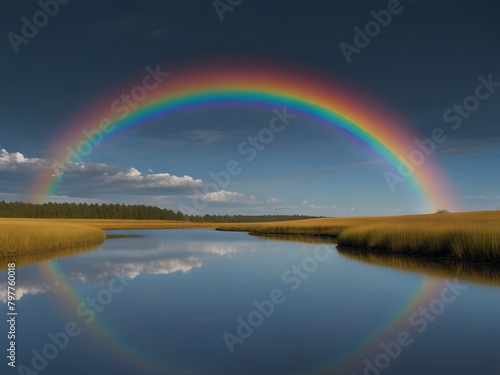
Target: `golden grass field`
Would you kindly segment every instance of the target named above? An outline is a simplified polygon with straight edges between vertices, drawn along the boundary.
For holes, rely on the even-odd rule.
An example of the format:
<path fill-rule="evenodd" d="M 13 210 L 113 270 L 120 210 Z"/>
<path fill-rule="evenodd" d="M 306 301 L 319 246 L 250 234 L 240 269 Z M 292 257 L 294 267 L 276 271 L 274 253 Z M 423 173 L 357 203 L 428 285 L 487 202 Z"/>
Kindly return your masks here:
<path fill-rule="evenodd" d="M 414 253 L 427 256 L 451 256 L 459 260 L 490 261 L 500 261 L 500 211 L 485 211 L 483 212 L 449 213 L 380 217 L 329 218 L 302 220 L 290 222 L 272 223 L 226 224 L 217 227 L 221 230 L 228 230 L 247 231 L 257 234 L 284 234 L 330 236 L 336 237 L 339 245 L 367 249 L 378 249 L 409 253 Z"/>
<path fill-rule="evenodd" d="M 32 219 L 0 219 L 0 256 L 7 257 L 30 253 L 37 253 L 52 250 L 58 250 L 80 245 L 103 242 L 106 238 L 105 234 L 101 229 L 87 225 L 72 223 L 68 220 Z"/>
<path fill-rule="evenodd" d="M 298 235 L 335 237 L 340 245 L 366 249 L 380 249 L 397 252 L 412 253 L 420 255 L 452 257 L 459 260 L 476 261 L 500 261 L 500 211 L 486 211 L 482 212 L 448 213 L 421 215 L 378 217 L 327 218 L 279 222 L 253 223 L 199 223 L 171 221 L 123 220 L 91 220 L 75 219 L 71 220 L 51 219 L 0 219 L 0 257 L 12 256 L 24 253 L 40 252 L 91 243 L 98 243 L 104 241 L 106 235 L 101 230 L 207 228 L 214 228 L 219 230 L 246 231 L 256 234 Z"/>

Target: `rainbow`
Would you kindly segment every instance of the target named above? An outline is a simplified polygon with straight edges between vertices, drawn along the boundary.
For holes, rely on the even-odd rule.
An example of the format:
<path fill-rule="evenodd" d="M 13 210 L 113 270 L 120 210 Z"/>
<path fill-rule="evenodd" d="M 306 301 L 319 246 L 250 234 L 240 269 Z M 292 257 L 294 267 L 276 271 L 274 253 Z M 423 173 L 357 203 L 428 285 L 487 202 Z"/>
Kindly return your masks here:
<path fill-rule="evenodd" d="M 418 138 L 399 117 L 384 109 L 384 105 L 373 99 L 367 100 L 340 83 L 306 73 L 254 65 L 250 67 L 228 66 L 207 69 L 189 68 L 171 75 L 156 89 L 148 93 L 148 97 L 125 117 L 111 111 L 110 105 L 117 98 L 116 93 L 128 90 L 114 90 L 110 97 L 99 99 L 98 104 L 73 120 L 62 135 L 54 141 L 48 159 L 54 160 L 56 165 L 63 165 L 69 160 L 81 154 L 83 149 L 92 147 L 84 133 L 98 129 L 103 120 L 110 118 L 113 130 L 103 135 L 104 140 L 110 140 L 129 129 L 147 124 L 154 119 L 166 117 L 179 112 L 209 108 L 246 107 L 269 108 L 286 106 L 289 112 L 299 114 L 317 123 L 339 131 L 379 155 L 390 164 L 395 175 L 401 167 L 409 167 L 408 156 L 417 148 L 414 140 Z M 439 208 L 456 209 L 451 200 L 452 190 L 440 168 L 432 159 L 428 159 L 411 174 L 406 180 L 429 211 Z M 377 344 L 407 324 L 407 314 L 433 296 L 437 290 L 436 281 L 424 280 L 407 302 L 381 329 L 371 333 L 368 341 Z M 42 202 L 56 193 L 63 179 L 63 173 L 55 173 L 52 169 L 36 180 L 32 186 L 32 197 L 35 202 Z M 353 349 L 321 368 L 321 372 L 349 365 L 358 368 L 368 349 L 358 342 Z M 48 277 L 56 281 L 62 286 L 68 306 L 74 307 L 82 302 L 76 291 L 62 279 L 57 270 L 57 264 L 52 261 L 43 266 Z M 114 343 L 122 342 L 99 320 L 95 325 L 96 333 Z M 151 363 L 129 345 L 118 344 L 121 351 L 132 352 L 132 356 L 142 368 Z"/>
<path fill-rule="evenodd" d="M 387 111 L 375 99 L 365 100 L 348 88 L 320 77 L 307 76 L 302 73 L 260 67 L 242 68 L 226 66 L 218 69 L 198 70 L 189 69 L 185 72 L 169 76 L 159 87 L 149 93 L 147 98 L 136 108 L 126 115 L 113 112 L 110 107 L 113 99 L 105 101 L 106 105 L 86 112 L 85 116 L 75 119 L 64 134 L 56 140 L 51 149 L 55 151 L 49 158 L 63 166 L 67 161 L 81 159 L 93 146 L 84 134 L 98 129 L 104 119 L 110 119 L 112 131 L 103 135 L 105 140 L 111 139 L 129 129 L 143 125 L 154 119 L 168 116 L 181 111 L 231 106 L 246 107 L 284 107 L 318 123 L 343 132 L 381 156 L 393 167 L 392 173 L 411 168 L 408 157 L 416 149 L 415 136 L 404 121 Z M 429 159 L 422 165 L 414 168 L 413 173 L 405 179 L 429 211 L 444 207 L 453 209 L 451 188 L 438 165 Z M 45 201 L 47 197 L 55 194 L 63 179 L 63 174 L 51 171 L 38 178 L 32 186 L 32 200 L 39 203 Z M 384 177 L 381 173 L 381 183 L 385 183 Z"/>
<path fill-rule="evenodd" d="M 86 301 L 77 291 L 65 278 L 60 267 L 59 261 L 55 260 L 51 260 L 40 264 L 41 271 L 46 280 L 49 280 L 64 307 L 73 318 L 77 318 L 79 326 L 83 332 L 89 333 L 96 338 L 104 350 L 108 350 L 114 357 L 119 359 L 121 363 L 128 363 L 138 368 L 149 371 L 151 373 L 164 373 L 168 370 L 172 374 L 177 373 L 178 368 L 166 362 L 165 359 L 159 360 L 144 352 L 134 346 L 109 327 L 100 317 L 98 312 L 95 317 L 89 324 L 83 318 L 77 315 L 77 307 L 83 303 L 88 309 Z"/>
<path fill-rule="evenodd" d="M 122 363 L 127 363 L 150 373 L 167 373 L 171 374 L 184 373 L 180 366 L 167 362 L 165 358 L 157 359 L 126 341 L 100 318 L 98 313 L 91 323 L 87 323 L 80 317 L 76 316 L 76 307 L 83 303 L 87 306 L 85 300 L 66 279 L 57 260 L 44 262 L 40 266 L 43 276 L 51 283 L 64 307 L 73 318 L 77 317 L 80 328 L 86 333 L 95 337 L 102 348 L 106 348 L 110 353 Z M 311 372 L 317 375 L 325 375 L 348 371 L 354 374 L 362 374 L 365 359 L 372 360 L 378 353 L 382 352 L 379 346 L 381 342 L 387 343 L 395 340 L 400 332 L 408 329 L 408 323 L 409 315 L 420 307 L 425 305 L 441 291 L 443 287 L 442 280 L 429 277 L 423 277 L 416 289 L 405 304 L 393 314 L 391 318 L 380 328 L 374 330 L 355 342 L 348 345 L 346 352 L 340 355 L 336 353 L 332 360 L 319 366 Z M 410 332 L 413 338 L 416 332 Z"/>
<path fill-rule="evenodd" d="M 380 345 L 382 343 L 386 344 L 396 341 L 399 334 L 404 331 L 408 332 L 412 338 L 417 338 L 418 336 L 414 328 L 410 327 L 409 321 L 411 314 L 417 311 L 422 306 L 428 305 L 431 300 L 440 294 L 445 285 L 441 279 L 425 276 L 423 276 L 418 286 L 404 305 L 398 309 L 388 321 L 381 327 L 374 330 L 355 342 L 350 344 L 348 349 L 341 355 L 335 354 L 332 360 L 319 366 L 313 371 L 315 375 L 340 374 L 339 373 L 345 374 L 362 375 L 365 367 L 365 360 L 369 360 L 373 363 L 376 356 L 383 351 Z"/>

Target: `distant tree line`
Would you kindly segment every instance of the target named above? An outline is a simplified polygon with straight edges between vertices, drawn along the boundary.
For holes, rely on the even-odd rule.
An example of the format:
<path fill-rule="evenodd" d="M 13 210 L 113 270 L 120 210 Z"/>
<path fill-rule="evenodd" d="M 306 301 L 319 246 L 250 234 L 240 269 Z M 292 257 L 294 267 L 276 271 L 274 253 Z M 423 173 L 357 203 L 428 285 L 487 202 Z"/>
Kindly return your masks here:
<path fill-rule="evenodd" d="M 82 203 L 52 203 L 36 204 L 20 202 L 10 202 L 0 201 L 0 217 L 9 218 L 56 218 L 79 219 L 124 219 L 147 220 L 174 220 L 199 222 L 203 221 L 208 222 L 255 222 L 278 221 L 294 220 L 310 218 L 310 216 L 298 215 L 261 215 L 257 216 L 243 215 L 206 215 L 202 216 L 186 215 L 181 212 L 154 206 L 138 205 Z"/>
<path fill-rule="evenodd" d="M 19 218 L 62 218 L 95 219 L 142 219 L 171 220 L 185 220 L 183 213 L 151 206 L 139 205 L 80 203 L 52 203 L 36 204 L 20 202 L 8 202 L 2 201 L 0 204 L 0 217 Z"/>

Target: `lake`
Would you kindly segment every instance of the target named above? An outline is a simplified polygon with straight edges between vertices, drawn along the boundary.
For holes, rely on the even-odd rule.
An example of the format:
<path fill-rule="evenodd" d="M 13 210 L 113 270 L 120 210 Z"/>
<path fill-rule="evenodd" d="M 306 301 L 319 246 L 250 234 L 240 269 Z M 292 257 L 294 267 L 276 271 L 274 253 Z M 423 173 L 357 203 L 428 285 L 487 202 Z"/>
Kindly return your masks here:
<path fill-rule="evenodd" d="M 8 359 L 3 355 L 1 374 L 155 374 L 246 375 L 338 374 L 343 375 L 412 374 L 500 375 L 500 278 L 497 270 L 479 269 L 425 262 L 370 255 L 337 249 L 335 244 L 308 239 L 258 237 L 238 232 L 222 232 L 206 229 L 170 230 L 115 231 L 108 233 L 141 236 L 110 239 L 94 250 L 16 268 L 16 369 L 7 366 Z M 4 352 L 7 344 L 7 273 L 5 269 L 0 274 L 0 297 L 4 318 L 0 328 Z"/>

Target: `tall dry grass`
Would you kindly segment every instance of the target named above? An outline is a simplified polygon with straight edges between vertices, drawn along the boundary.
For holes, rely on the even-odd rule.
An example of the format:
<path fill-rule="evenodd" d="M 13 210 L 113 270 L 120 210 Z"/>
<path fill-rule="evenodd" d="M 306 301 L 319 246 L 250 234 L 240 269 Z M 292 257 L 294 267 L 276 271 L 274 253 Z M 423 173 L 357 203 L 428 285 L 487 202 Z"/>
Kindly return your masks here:
<path fill-rule="evenodd" d="M 69 223 L 62 221 L 34 219 L 0 219 L 0 257 L 15 257 L 21 254 L 36 253 L 67 248 L 86 244 L 97 243 L 104 241 L 106 237 L 104 232 L 98 228 L 81 224 Z"/>
<path fill-rule="evenodd" d="M 368 249 L 380 249 L 408 253 L 414 253 L 429 256 L 450 256 L 460 260 L 475 261 L 500 261 L 500 211 L 486 211 L 484 212 L 449 213 L 422 215 L 415 215 L 380 217 L 332 218 L 301 220 L 292 222 L 239 224 L 231 224 L 221 225 L 216 229 L 223 230 L 242 230 L 257 234 L 287 234 L 329 236 L 336 237 L 339 245 Z"/>
<path fill-rule="evenodd" d="M 452 256 L 461 260 L 490 261 L 500 261 L 500 227 L 493 225 L 471 223 L 461 227 L 456 224 L 414 223 L 412 225 L 404 224 L 378 224 L 348 228 L 339 235 L 338 241 L 340 245 L 372 249 L 382 249 L 394 251 L 416 253 L 429 256 Z"/>
<path fill-rule="evenodd" d="M 368 249 L 379 249 L 432 256 L 446 256 L 469 261 L 491 261 L 500 262 L 500 211 L 486 211 L 482 212 L 450 213 L 380 217 L 328 218 L 278 222 L 254 223 L 198 223 L 170 221 L 122 220 L 65 220 L 35 219 L 0 219 L 0 256 L 22 252 L 34 252 L 74 246 L 79 244 L 103 241 L 105 236 L 101 229 L 151 229 L 214 228 L 221 230 L 246 231 L 256 234 L 324 236 L 336 238 L 340 245 Z"/>

